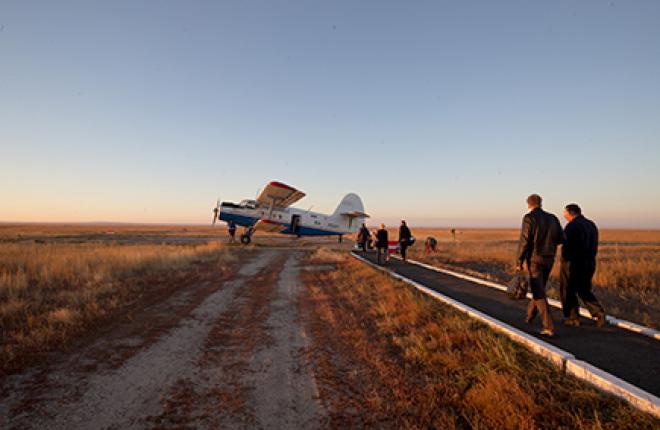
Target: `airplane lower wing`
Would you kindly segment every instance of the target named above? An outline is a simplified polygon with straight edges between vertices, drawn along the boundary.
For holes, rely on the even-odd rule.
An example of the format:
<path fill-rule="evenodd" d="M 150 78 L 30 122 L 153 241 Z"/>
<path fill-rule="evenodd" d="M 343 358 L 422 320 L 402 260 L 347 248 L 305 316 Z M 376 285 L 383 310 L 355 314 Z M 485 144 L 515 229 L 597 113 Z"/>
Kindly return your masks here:
<path fill-rule="evenodd" d="M 270 232 L 278 232 L 282 231 L 284 227 L 280 224 L 274 221 L 262 219 L 255 223 L 254 228 L 253 226 L 253 231 Z"/>

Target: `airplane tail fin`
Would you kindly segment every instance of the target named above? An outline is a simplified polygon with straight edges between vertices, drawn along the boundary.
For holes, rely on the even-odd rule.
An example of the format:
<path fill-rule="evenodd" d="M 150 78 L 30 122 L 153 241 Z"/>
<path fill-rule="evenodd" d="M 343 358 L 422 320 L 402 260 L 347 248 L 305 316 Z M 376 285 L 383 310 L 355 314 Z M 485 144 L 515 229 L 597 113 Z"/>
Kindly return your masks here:
<path fill-rule="evenodd" d="M 343 198 L 337 207 L 333 215 L 340 215 L 347 216 L 350 218 L 368 218 L 369 216 L 364 211 L 364 206 L 361 199 L 358 195 L 353 193 L 349 193 Z"/>

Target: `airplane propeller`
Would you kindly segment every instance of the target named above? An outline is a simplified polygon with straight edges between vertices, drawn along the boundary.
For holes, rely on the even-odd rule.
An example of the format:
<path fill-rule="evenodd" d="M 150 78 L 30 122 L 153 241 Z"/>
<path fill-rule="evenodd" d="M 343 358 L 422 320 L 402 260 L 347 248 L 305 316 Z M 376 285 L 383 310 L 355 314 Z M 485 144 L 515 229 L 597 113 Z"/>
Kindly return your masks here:
<path fill-rule="evenodd" d="M 218 197 L 216 204 L 216 205 L 213 209 L 213 213 L 214 213 L 212 221 L 212 226 L 214 226 L 218 217 L 218 216 L 220 209 L 220 200 Z"/>

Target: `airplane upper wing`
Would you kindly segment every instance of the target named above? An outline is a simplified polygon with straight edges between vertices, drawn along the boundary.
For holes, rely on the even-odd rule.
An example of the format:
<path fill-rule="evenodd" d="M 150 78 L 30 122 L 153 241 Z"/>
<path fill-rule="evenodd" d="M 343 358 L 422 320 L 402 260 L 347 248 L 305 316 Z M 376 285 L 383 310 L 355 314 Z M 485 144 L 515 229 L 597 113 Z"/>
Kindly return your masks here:
<path fill-rule="evenodd" d="M 279 207 L 287 207 L 301 199 L 305 196 L 305 193 L 283 183 L 275 181 L 272 181 L 263 189 L 257 198 L 257 203 L 261 205 L 271 205 Z"/>

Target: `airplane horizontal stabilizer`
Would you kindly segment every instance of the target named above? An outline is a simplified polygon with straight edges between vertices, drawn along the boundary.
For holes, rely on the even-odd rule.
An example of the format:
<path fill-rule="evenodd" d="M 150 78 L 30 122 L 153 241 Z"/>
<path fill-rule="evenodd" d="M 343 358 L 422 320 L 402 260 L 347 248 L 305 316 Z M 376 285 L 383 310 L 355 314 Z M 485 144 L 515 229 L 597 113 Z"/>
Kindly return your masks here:
<path fill-rule="evenodd" d="M 359 217 L 364 218 L 368 218 L 371 216 L 361 211 L 352 211 L 350 212 L 343 212 L 339 214 L 341 215 L 355 218 Z"/>

